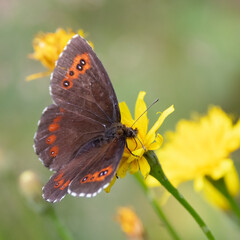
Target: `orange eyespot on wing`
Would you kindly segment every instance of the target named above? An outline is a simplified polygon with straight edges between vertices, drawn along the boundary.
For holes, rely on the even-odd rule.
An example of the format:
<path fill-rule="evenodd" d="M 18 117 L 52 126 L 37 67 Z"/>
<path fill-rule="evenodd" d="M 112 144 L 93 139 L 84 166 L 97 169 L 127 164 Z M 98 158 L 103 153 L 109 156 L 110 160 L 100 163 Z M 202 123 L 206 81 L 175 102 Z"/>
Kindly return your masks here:
<path fill-rule="evenodd" d="M 88 54 L 86 53 L 82 53 L 84 54 L 78 55 L 74 58 L 73 63 L 68 72 L 68 76 L 75 76 L 77 74 L 85 74 L 86 70 L 90 69 L 91 67 L 90 58 Z"/>
<path fill-rule="evenodd" d="M 67 79 L 63 79 L 61 84 L 64 89 L 68 89 L 72 88 L 73 84 L 72 80 Z"/>
<path fill-rule="evenodd" d="M 56 135 L 50 135 L 50 136 L 46 138 L 46 143 L 50 145 L 50 144 L 54 143 L 56 139 Z"/>
<path fill-rule="evenodd" d="M 58 117 L 54 118 L 53 123 L 57 123 L 61 121 L 62 117 L 63 116 L 56 116 Z"/>
<path fill-rule="evenodd" d="M 63 177 L 64 173 L 62 172 L 60 172 L 59 175 L 58 174 L 56 178 L 54 178 L 55 183 L 56 182 L 58 181 Z"/>
<path fill-rule="evenodd" d="M 49 152 L 50 156 L 55 157 L 56 157 L 59 151 L 59 150 L 58 146 L 55 146 L 51 148 Z"/>
<path fill-rule="evenodd" d="M 112 173 L 113 170 L 111 164 L 109 167 L 105 168 L 100 171 L 98 171 L 93 174 L 89 174 L 83 177 L 80 181 L 80 183 L 94 182 L 98 181 L 96 182 L 102 181 L 108 176 Z"/>
<path fill-rule="evenodd" d="M 55 178 L 54 179 L 55 184 L 54 182 L 54 188 L 59 188 L 60 190 L 64 190 L 70 183 L 71 182 L 69 178 L 66 182 L 65 179 L 66 178 L 63 178 L 64 173 L 62 172 Z"/>
<path fill-rule="evenodd" d="M 73 87 L 73 80 L 79 79 L 78 78 L 79 74 L 83 75 L 86 71 L 87 70 L 91 68 L 90 58 L 88 54 L 86 53 L 82 53 L 84 54 L 78 55 L 75 57 L 71 66 L 68 70 L 68 71 L 64 79 L 62 80 L 61 85 L 63 88 L 68 90 L 69 89 Z"/>
<path fill-rule="evenodd" d="M 58 123 L 52 123 L 51 125 L 50 123 L 48 130 L 51 132 L 53 132 L 59 129 L 59 127 L 60 127 Z"/>
<path fill-rule="evenodd" d="M 64 190 L 70 183 L 70 180 L 67 180 L 60 188 L 60 190 Z"/>

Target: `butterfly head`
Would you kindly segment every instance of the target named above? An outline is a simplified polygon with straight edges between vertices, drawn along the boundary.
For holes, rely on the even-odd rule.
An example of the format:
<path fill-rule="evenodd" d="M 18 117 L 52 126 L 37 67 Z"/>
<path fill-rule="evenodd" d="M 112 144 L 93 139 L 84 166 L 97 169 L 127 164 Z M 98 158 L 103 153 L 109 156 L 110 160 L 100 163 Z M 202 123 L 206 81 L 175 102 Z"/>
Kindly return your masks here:
<path fill-rule="evenodd" d="M 122 125 L 122 127 L 123 135 L 127 138 L 132 138 L 136 137 L 138 133 L 138 129 L 137 128 L 133 129 L 132 127 L 127 127 L 124 125 Z"/>
<path fill-rule="evenodd" d="M 128 127 L 124 125 L 121 123 L 115 123 L 112 125 L 113 126 L 109 128 L 110 132 L 114 135 L 114 137 L 120 138 L 121 137 L 129 138 L 133 138 L 137 136 L 138 130 L 136 129 L 131 128 L 133 127 Z"/>

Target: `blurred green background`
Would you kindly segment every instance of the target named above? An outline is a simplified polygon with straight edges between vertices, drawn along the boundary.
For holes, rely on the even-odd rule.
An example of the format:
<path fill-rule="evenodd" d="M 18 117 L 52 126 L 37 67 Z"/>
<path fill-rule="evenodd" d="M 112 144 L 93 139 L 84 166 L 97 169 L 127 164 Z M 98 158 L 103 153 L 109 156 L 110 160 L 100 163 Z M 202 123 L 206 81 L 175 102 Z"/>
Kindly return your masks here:
<path fill-rule="evenodd" d="M 34 35 L 40 31 L 53 32 L 59 27 L 77 29 L 82 28 L 87 34 L 87 39 L 94 43 L 95 50 L 110 76 L 119 100 L 127 102 L 132 112 L 139 90 L 147 91 L 146 100 L 148 105 L 157 97 L 161 100 L 148 113 L 152 123 L 157 119 L 155 112 L 163 110 L 174 103 L 176 110 L 166 121 L 159 131 L 163 134 L 167 130 L 172 130 L 179 119 L 188 118 L 193 111 L 204 113 L 211 104 L 219 105 L 227 112 L 239 116 L 240 64 L 240 2 L 235 0 L 196 1 L 186 0 L 178 1 L 168 0 L 123 0 L 119 1 L 107 0 L 0 0 L 0 124 L 0 239 L 60 239 L 51 220 L 37 212 L 30 206 L 19 190 L 18 179 L 22 171 L 29 169 L 34 170 L 45 184 L 51 173 L 39 161 L 32 148 L 34 134 L 37 128 L 37 123 L 45 106 L 51 104 L 48 88 L 50 78 L 44 78 L 29 82 L 24 81 L 27 75 L 44 71 L 40 63 L 28 59 L 27 55 L 33 51 L 32 42 Z M 167 240 L 171 238 L 164 225 L 157 217 L 138 184 L 132 176 L 128 175 L 125 179 L 117 181 L 110 194 L 103 193 L 92 199 L 76 198 L 68 196 L 61 202 L 55 206 L 58 215 L 76 239 L 126 239 L 114 219 L 118 206 L 132 206 L 142 220 L 150 239 L 160 239 Z M 180 190 L 204 219 L 217 239 L 239 239 L 240 231 L 235 222 L 226 214 L 211 206 L 199 195 L 193 191 L 192 183 L 187 183 L 180 186 Z M 174 199 L 170 198 L 163 209 L 182 239 L 204 239 L 204 235 L 190 216 Z M 235 154 L 235 159 L 239 158 L 239 154 Z M 239 169 L 239 160 L 236 164 Z"/>

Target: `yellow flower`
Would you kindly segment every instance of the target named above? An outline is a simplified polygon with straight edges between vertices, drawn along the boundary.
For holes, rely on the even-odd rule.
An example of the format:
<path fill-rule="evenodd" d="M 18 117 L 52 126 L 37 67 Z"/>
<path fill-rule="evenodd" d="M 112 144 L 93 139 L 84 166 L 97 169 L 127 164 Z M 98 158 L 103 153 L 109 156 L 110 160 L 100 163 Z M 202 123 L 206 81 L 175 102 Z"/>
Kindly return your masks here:
<path fill-rule="evenodd" d="M 42 195 L 42 184 L 35 172 L 34 172 L 30 170 L 25 170 L 27 171 L 22 172 L 20 176 L 19 177 L 19 188 L 23 195 L 29 203 L 35 210 L 39 211 L 43 211 L 47 206 L 46 202 L 43 200 Z"/>
<path fill-rule="evenodd" d="M 28 76 L 26 80 L 28 81 L 50 75 L 51 73 L 54 69 L 56 60 L 57 60 L 60 54 L 63 50 L 67 43 L 76 33 L 74 32 L 70 29 L 67 31 L 61 28 L 58 28 L 55 33 L 41 33 L 37 34 L 33 41 L 33 43 L 34 53 L 30 54 L 28 58 L 34 59 L 40 61 L 43 65 L 45 67 L 48 69 L 46 72 L 39 73 Z M 78 32 L 77 32 L 80 36 L 84 37 L 84 33 L 82 30 L 78 30 Z M 91 43 L 90 44 L 93 46 Z"/>
<path fill-rule="evenodd" d="M 132 239 L 139 240 L 144 239 L 144 229 L 141 221 L 132 209 L 128 207 L 120 207 L 117 212 L 116 220 L 120 223 L 121 227 L 123 232 L 127 235 L 128 239 Z"/>
<path fill-rule="evenodd" d="M 216 181 L 220 179 L 224 179 L 225 184 L 230 194 L 233 196 L 237 195 L 239 188 L 239 179 L 235 168 L 233 162 L 230 157 L 231 153 L 240 147 L 240 120 L 234 125 L 231 118 L 218 107 L 210 107 L 207 116 L 200 117 L 195 115 L 193 121 L 181 120 L 177 125 L 176 132 L 169 132 L 165 135 L 167 141 L 163 147 L 157 151 L 157 155 L 166 175 L 173 184 L 176 185 L 186 181 L 193 180 L 195 189 L 198 191 L 202 190 L 207 194 L 209 199 L 218 206 L 225 209 L 228 207 L 228 203 L 222 194 L 218 191 L 211 186 L 206 177 L 210 177 L 212 180 Z M 152 186 L 156 185 L 154 179 L 148 178 L 148 184 Z"/>
<path fill-rule="evenodd" d="M 135 108 L 135 119 L 133 119 L 129 110 L 125 102 L 119 103 L 122 120 L 121 121 L 125 126 L 130 127 L 137 128 L 138 131 L 137 138 L 133 139 L 127 139 L 127 143 L 120 163 L 117 172 L 117 176 L 122 178 L 126 176 L 127 170 L 132 174 L 136 173 L 140 169 L 142 175 L 146 178 L 150 171 L 150 167 L 147 161 L 143 155 L 146 151 L 151 150 L 155 150 L 159 149 L 163 141 L 162 135 L 156 133 L 159 128 L 162 124 L 166 117 L 174 111 L 174 107 L 172 106 L 167 109 L 161 114 L 156 122 L 151 129 L 147 133 L 149 121 L 147 117 L 147 113 L 142 113 L 147 109 L 146 105 L 144 101 L 145 92 L 141 91 L 138 96 Z M 105 192 L 109 192 L 116 179 L 114 178 Z M 139 118 L 139 117 L 142 114 L 144 115 Z"/>

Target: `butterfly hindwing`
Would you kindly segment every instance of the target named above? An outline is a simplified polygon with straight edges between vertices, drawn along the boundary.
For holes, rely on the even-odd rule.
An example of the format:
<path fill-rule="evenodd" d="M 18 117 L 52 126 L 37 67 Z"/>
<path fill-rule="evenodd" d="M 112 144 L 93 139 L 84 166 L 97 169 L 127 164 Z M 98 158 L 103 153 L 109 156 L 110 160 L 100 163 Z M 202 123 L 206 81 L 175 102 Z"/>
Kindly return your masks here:
<path fill-rule="evenodd" d="M 96 139 L 90 142 L 83 147 L 76 156 L 76 158 L 61 169 L 51 177 L 48 183 L 44 186 L 43 191 L 43 196 L 47 201 L 51 202 L 55 202 L 59 201 L 68 193 L 74 196 L 85 197 L 91 197 L 95 196 L 100 193 L 102 189 L 106 188 L 116 173 L 117 168 L 123 152 L 125 145 L 125 138 L 116 138 L 108 143 L 104 143 Z"/>

